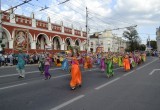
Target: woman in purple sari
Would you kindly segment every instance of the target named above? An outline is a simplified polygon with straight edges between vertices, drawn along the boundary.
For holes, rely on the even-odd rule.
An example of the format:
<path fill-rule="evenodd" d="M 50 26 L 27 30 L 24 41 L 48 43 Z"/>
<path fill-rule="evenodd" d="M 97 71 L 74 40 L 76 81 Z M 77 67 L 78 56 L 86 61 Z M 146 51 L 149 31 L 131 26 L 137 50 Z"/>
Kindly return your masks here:
<path fill-rule="evenodd" d="M 105 71 L 105 59 L 106 58 L 102 57 L 100 63 L 100 65 L 101 71 Z"/>
<path fill-rule="evenodd" d="M 46 57 L 45 62 L 45 68 L 44 66 L 45 73 L 45 80 L 50 79 L 51 78 L 51 74 L 49 73 L 50 63 L 50 58 L 48 57 Z"/>

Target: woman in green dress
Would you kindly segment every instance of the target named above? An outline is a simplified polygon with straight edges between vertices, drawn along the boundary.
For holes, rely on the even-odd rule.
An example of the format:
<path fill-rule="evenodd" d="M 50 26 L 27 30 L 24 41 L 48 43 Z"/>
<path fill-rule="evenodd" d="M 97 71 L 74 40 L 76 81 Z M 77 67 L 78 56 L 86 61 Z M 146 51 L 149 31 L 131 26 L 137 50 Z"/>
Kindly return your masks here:
<path fill-rule="evenodd" d="M 107 65 L 106 70 L 107 76 L 108 78 L 114 75 L 113 68 L 113 61 L 112 57 L 107 55 L 106 60 L 105 58 L 106 67 Z"/>

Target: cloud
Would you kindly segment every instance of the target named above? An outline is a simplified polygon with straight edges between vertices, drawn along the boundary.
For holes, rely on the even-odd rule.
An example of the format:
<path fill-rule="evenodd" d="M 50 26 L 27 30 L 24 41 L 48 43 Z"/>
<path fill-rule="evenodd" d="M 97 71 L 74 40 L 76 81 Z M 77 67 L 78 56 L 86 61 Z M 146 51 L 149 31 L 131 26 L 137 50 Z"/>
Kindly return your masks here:
<path fill-rule="evenodd" d="M 124 18 L 128 19 L 133 22 L 134 20 L 134 22 L 139 24 L 140 22 L 140 24 L 144 23 L 145 24 L 143 25 L 148 24 L 158 23 L 159 16 L 158 18 L 154 16 L 157 16 L 157 14 L 160 14 L 160 1 L 158 0 L 117 0 L 117 4 L 115 5 L 113 10 L 114 10 L 113 12 L 121 14 Z M 154 23 L 152 19 L 156 20 Z"/>
<path fill-rule="evenodd" d="M 58 5 L 58 4 L 63 2 L 66 0 L 45 0 L 40 3 L 36 1 L 30 2 L 36 6 L 34 7 L 30 5 L 25 5 L 16 9 L 16 13 L 20 14 L 24 13 L 24 16 L 26 12 L 27 14 L 25 15 L 31 15 L 29 14 L 33 11 L 35 12 L 35 16 L 37 19 L 41 19 L 45 21 L 47 21 L 47 17 L 50 16 L 52 22 L 60 23 L 62 20 L 65 26 L 71 26 L 72 23 L 74 27 L 79 29 L 81 26 L 85 31 L 86 13 L 86 5 L 88 8 L 88 12 L 89 16 L 88 23 L 89 27 L 92 32 L 98 31 L 102 31 L 106 29 L 110 29 L 119 28 L 135 25 L 138 25 L 138 31 L 143 32 L 148 32 L 153 33 L 155 32 L 154 28 L 155 28 L 159 25 L 160 25 L 159 21 L 160 17 L 160 0 L 71 0 L 63 4 Z M 2 9 L 7 9 L 13 4 L 17 4 L 17 0 L 7 0 L 2 0 L 3 2 Z M 37 7 L 37 6 L 38 5 L 45 6 L 46 4 L 49 8 L 48 9 L 40 12 L 41 7 Z M 119 33 L 117 34 L 123 33 L 124 29 L 115 31 L 112 32 Z"/>
<path fill-rule="evenodd" d="M 3 5 L 2 6 L 2 10 L 6 10 L 10 8 L 10 6 L 6 4 L 5 4 Z"/>

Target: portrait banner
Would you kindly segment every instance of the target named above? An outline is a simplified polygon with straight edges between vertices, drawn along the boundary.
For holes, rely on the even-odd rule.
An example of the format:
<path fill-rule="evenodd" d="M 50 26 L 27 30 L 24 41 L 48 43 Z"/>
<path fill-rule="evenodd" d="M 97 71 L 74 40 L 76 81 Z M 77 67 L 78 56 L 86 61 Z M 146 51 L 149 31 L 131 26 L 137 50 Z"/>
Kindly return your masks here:
<path fill-rule="evenodd" d="M 14 47 L 14 50 L 19 50 L 28 51 L 28 41 L 29 41 L 28 37 L 28 33 L 29 33 L 27 29 L 15 29 L 14 32 L 15 32 L 14 37 L 14 43 L 13 41 L 14 45 L 13 49 Z"/>

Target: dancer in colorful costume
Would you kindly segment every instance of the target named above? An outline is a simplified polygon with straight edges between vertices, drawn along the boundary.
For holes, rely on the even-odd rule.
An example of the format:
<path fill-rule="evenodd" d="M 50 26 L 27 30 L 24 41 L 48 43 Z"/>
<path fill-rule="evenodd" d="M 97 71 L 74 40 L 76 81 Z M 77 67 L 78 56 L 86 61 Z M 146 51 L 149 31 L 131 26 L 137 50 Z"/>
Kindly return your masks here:
<path fill-rule="evenodd" d="M 64 58 L 62 62 L 62 68 L 61 66 L 62 70 L 69 71 L 69 63 L 67 58 L 65 58 Z M 67 55 L 65 56 L 67 57 Z"/>
<path fill-rule="evenodd" d="M 92 63 L 91 65 L 92 62 L 90 56 L 86 55 L 88 56 L 85 56 L 84 67 L 84 69 L 88 69 L 92 68 Z"/>
<path fill-rule="evenodd" d="M 123 65 L 123 58 L 121 54 L 119 54 L 118 59 L 118 63 L 119 67 L 122 67 Z"/>
<path fill-rule="evenodd" d="M 42 73 L 40 74 L 44 74 L 44 65 L 45 61 L 44 63 L 44 58 L 40 58 L 42 59 L 39 59 L 38 65 L 39 71 Z"/>
<path fill-rule="evenodd" d="M 146 60 L 146 54 L 144 53 L 141 54 L 142 60 L 142 62 L 145 62 Z"/>
<path fill-rule="evenodd" d="M 125 71 L 129 71 L 130 69 L 130 63 L 128 55 L 125 55 L 124 59 L 123 60 L 124 69 Z"/>
<path fill-rule="evenodd" d="M 72 57 L 68 57 L 68 59 L 71 59 L 71 77 L 70 86 L 72 90 L 75 90 L 77 86 L 80 87 L 81 87 L 82 83 L 82 78 L 79 64 L 77 57 L 78 57 L 77 54 L 78 53 L 73 53 L 75 51 L 72 51 L 72 54 L 73 54 Z"/>
<path fill-rule="evenodd" d="M 51 78 L 51 74 L 49 73 L 50 63 L 50 58 L 47 56 L 45 60 L 45 68 L 44 66 L 45 74 L 45 80 L 50 79 Z"/>
<path fill-rule="evenodd" d="M 100 62 L 100 67 L 101 71 L 105 71 L 105 57 L 103 55 Z"/>
<path fill-rule="evenodd" d="M 114 75 L 113 68 L 113 58 L 109 55 L 107 55 L 105 60 L 106 66 L 106 70 L 107 76 L 108 78 Z"/>
<path fill-rule="evenodd" d="M 18 71 L 19 77 L 17 78 L 25 78 L 25 64 L 26 64 L 25 60 L 27 56 L 25 56 L 27 55 L 23 53 L 22 50 L 19 50 L 19 54 L 18 55 L 14 55 L 14 57 L 18 57 L 18 62 L 16 66 L 16 70 Z"/>

